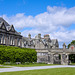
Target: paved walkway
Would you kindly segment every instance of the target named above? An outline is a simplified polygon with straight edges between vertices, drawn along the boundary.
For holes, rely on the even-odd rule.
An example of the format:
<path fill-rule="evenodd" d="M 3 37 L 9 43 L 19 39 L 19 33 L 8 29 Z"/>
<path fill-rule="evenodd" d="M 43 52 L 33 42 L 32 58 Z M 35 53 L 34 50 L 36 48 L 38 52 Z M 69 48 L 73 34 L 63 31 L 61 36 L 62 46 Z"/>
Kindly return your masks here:
<path fill-rule="evenodd" d="M 30 67 L 18 67 L 6 68 L 0 68 L 0 72 L 6 72 L 19 71 L 30 70 L 43 69 L 56 68 L 69 67 L 75 67 L 75 66 L 67 65 L 56 65 L 52 66 L 42 66 Z"/>

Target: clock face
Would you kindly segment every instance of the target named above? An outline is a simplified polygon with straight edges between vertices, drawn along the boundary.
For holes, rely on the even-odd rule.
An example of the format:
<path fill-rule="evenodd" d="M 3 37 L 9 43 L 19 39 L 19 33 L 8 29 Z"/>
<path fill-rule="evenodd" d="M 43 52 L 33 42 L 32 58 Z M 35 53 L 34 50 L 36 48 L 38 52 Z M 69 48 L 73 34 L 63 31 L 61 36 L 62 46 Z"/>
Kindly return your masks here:
<path fill-rule="evenodd" d="M 75 47 L 71 47 L 72 51 L 74 48 Z"/>

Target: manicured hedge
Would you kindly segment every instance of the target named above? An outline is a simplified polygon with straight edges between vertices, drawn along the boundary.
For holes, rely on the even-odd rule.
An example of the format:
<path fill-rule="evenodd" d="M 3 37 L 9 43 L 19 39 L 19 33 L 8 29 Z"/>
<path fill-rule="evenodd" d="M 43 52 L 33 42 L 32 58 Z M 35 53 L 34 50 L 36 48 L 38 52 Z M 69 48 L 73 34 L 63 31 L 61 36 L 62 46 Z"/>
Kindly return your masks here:
<path fill-rule="evenodd" d="M 36 62 L 37 58 L 37 54 L 35 50 L 36 49 L 23 48 L 16 47 L 8 46 L 4 46 L 0 45 L 0 63 L 9 62 L 19 62 L 23 63 L 28 62 Z"/>

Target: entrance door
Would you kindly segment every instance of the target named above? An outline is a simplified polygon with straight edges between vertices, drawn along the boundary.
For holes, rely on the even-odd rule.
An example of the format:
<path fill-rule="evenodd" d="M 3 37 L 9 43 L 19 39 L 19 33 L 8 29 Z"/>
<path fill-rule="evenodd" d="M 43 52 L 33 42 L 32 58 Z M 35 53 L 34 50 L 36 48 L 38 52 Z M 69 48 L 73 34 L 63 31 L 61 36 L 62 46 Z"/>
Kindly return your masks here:
<path fill-rule="evenodd" d="M 61 64 L 61 55 L 59 54 L 54 54 L 54 59 L 53 57 L 54 62 L 52 63 L 57 64 Z"/>

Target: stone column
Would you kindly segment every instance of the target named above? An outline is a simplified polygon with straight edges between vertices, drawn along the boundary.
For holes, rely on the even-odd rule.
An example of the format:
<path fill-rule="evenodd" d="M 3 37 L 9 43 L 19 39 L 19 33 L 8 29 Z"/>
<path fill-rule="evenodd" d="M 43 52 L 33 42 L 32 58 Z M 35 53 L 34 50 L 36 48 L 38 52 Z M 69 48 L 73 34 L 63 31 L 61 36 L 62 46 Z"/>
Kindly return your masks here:
<path fill-rule="evenodd" d="M 48 64 L 50 64 L 50 54 L 48 54 Z"/>
<path fill-rule="evenodd" d="M 69 54 L 66 54 L 66 65 L 70 64 L 69 63 Z"/>
<path fill-rule="evenodd" d="M 22 39 L 20 39 L 20 47 L 22 47 Z"/>
<path fill-rule="evenodd" d="M 13 36 L 13 38 L 13 44 L 14 46 L 14 42 L 15 40 Z"/>
<path fill-rule="evenodd" d="M 64 65 L 68 65 L 69 61 L 67 60 L 69 59 L 68 54 L 61 54 L 61 64 Z"/>
<path fill-rule="evenodd" d="M 52 53 L 50 54 L 48 54 L 48 64 L 53 64 L 53 59 L 54 57 Z"/>
<path fill-rule="evenodd" d="M 18 46 L 20 46 L 20 38 L 19 40 L 18 44 L 19 42 Z"/>
<path fill-rule="evenodd" d="M 10 44 L 10 34 L 9 37 L 8 41 L 9 39 L 9 46 Z"/>
<path fill-rule="evenodd" d="M 8 42 L 7 39 L 7 35 L 5 35 L 5 42 L 6 46 Z"/>
<path fill-rule="evenodd" d="M 65 65 L 65 54 L 61 54 L 61 64 L 64 65 Z"/>
<path fill-rule="evenodd" d="M 15 37 L 15 46 L 18 46 L 17 41 L 17 37 Z"/>
<path fill-rule="evenodd" d="M 12 39 L 12 35 L 11 37 L 11 46 L 13 42 Z"/>
<path fill-rule="evenodd" d="M 7 35 L 6 43 L 8 43 L 6 45 L 10 44 L 9 43 L 9 36 Z"/>
<path fill-rule="evenodd" d="M 53 64 L 54 55 L 52 53 L 51 56 L 51 64 Z"/>
<path fill-rule="evenodd" d="M 14 35 L 12 38 L 12 45 L 14 45 Z"/>
<path fill-rule="evenodd" d="M 3 42 L 3 36 L 2 34 L 1 41 L 1 45 Z"/>
<path fill-rule="evenodd" d="M 5 44 L 5 35 L 3 35 L 3 42 L 1 43 Z"/>
<path fill-rule="evenodd" d="M 5 38 L 6 38 L 4 34 L 3 36 L 3 44 L 5 44 Z"/>
<path fill-rule="evenodd" d="M 16 39 L 14 35 L 14 46 L 16 46 Z"/>

